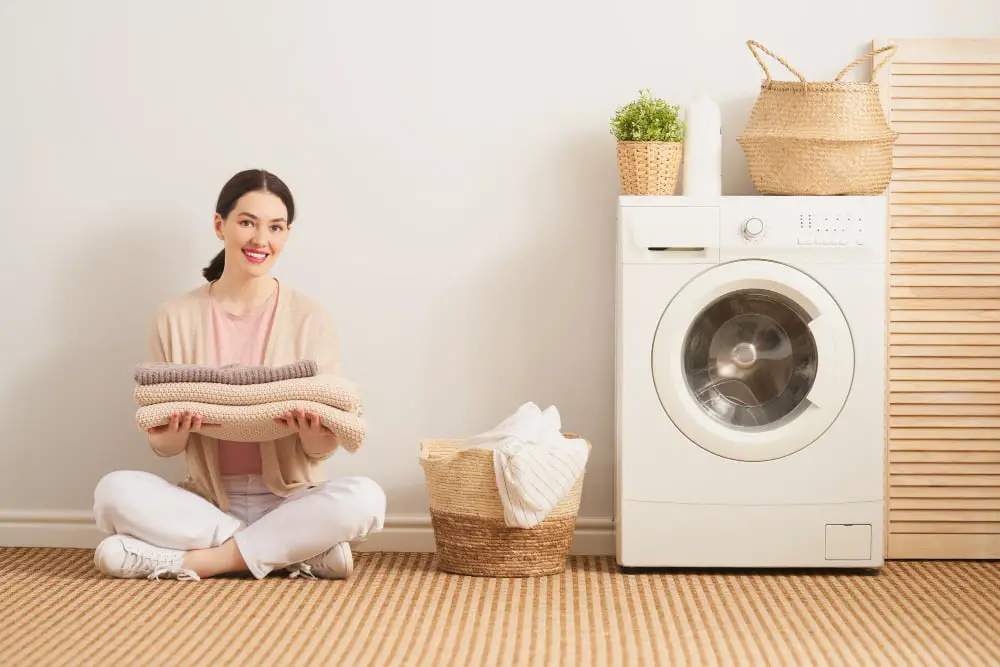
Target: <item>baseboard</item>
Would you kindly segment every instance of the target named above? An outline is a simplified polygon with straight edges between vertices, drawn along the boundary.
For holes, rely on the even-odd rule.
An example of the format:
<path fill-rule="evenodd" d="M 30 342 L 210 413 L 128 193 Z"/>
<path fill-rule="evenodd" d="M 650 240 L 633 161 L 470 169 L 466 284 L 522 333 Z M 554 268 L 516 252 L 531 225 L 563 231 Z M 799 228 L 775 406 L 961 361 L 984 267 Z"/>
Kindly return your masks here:
<path fill-rule="evenodd" d="M 1 510 L 0 515 L 0 547 L 37 547 L 94 548 L 104 536 L 96 527 L 91 512 L 78 511 Z M 386 520 L 384 529 L 357 546 L 357 551 L 416 552 L 435 552 L 435 542 L 429 516 L 411 515 L 389 515 Z M 608 556 L 615 553 L 613 524 L 611 518 L 579 517 L 570 553 L 577 555 Z"/>

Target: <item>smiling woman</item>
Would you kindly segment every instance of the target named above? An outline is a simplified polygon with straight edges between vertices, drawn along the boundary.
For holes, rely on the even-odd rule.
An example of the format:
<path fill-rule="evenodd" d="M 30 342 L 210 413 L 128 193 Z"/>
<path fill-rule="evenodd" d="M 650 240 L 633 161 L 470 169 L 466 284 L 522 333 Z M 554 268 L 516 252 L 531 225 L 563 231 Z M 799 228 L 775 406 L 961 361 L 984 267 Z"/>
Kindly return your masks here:
<path fill-rule="evenodd" d="M 113 471 L 104 476 L 94 492 L 94 512 L 98 527 L 110 535 L 95 550 L 95 564 L 105 575 L 125 578 L 170 576 L 189 579 L 247 570 L 259 579 L 276 570 L 329 578 L 345 578 L 353 571 L 350 543 L 383 528 L 386 498 L 378 483 L 364 477 L 343 477 L 328 481 L 323 463 L 339 445 L 338 435 L 322 424 L 315 413 L 296 411 L 275 419 L 289 435 L 267 442 L 226 441 L 212 436 L 213 426 L 191 412 L 173 415 L 168 424 L 148 429 L 148 445 L 159 456 L 186 455 L 189 477 L 178 486 L 142 471 Z M 318 303 L 268 274 L 288 240 L 295 211 L 291 191 L 278 177 L 261 169 L 236 173 L 220 191 L 214 217 L 214 230 L 224 247 L 203 272 L 207 283 L 160 306 L 152 328 L 147 361 L 172 364 L 278 366 L 304 361 L 314 362 L 321 375 L 339 374 L 339 340 L 327 311 Z"/>

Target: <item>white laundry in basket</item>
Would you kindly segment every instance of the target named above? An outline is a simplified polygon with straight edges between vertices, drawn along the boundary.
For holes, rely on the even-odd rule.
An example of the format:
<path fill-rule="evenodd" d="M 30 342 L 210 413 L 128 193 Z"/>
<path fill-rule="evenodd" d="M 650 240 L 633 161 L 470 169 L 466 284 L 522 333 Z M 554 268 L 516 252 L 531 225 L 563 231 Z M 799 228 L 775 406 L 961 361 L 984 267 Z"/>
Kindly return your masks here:
<path fill-rule="evenodd" d="M 585 470 L 589 452 L 585 439 L 567 438 L 561 433 L 561 419 L 558 411 L 553 405 L 542 411 L 535 403 L 528 402 L 523 404 L 510 416 L 491 430 L 462 441 L 463 448 L 480 448 L 493 450 L 496 480 L 506 525 L 513 527 L 528 528 L 538 525 L 568 494 Z"/>

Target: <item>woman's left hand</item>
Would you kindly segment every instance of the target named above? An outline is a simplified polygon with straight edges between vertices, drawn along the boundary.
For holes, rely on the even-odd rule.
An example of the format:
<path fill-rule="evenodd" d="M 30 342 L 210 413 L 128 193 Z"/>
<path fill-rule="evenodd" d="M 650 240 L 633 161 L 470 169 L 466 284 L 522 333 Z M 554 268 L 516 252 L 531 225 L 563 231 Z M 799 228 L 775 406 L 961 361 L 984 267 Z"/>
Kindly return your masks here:
<path fill-rule="evenodd" d="M 314 412 L 297 409 L 285 413 L 282 417 L 275 418 L 274 421 L 296 432 L 301 436 L 310 437 L 316 437 L 333 435 L 333 431 L 322 424 L 319 416 Z"/>

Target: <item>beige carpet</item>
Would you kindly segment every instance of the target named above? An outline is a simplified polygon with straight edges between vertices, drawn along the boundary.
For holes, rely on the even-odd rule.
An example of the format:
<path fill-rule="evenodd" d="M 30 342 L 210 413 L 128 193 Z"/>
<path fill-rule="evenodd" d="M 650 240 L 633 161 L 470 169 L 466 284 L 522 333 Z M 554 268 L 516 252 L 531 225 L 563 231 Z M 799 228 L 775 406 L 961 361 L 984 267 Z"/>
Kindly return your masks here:
<path fill-rule="evenodd" d="M 221 579 L 198 582 L 113 581 L 101 578 L 91 567 L 91 551 L 0 549 L 0 665 L 65 665 L 461 665 L 893 665 L 1000 665 L 1000 563 L 893 562 L 878 576 L 831 574 L 620 574 L 609 558 L 574 558 L 565 575 L 541 579 L 505 580 L 460 577 L 437 572 L 432 556 L 420 554 L 360 554 L 355 575 L 347 581 Z"/>

